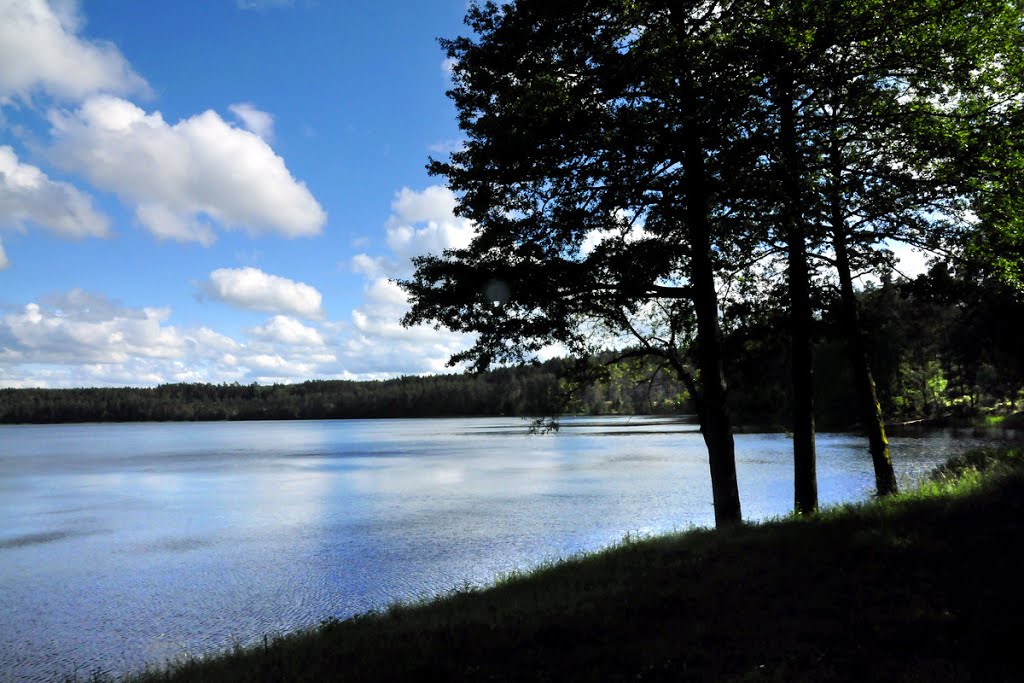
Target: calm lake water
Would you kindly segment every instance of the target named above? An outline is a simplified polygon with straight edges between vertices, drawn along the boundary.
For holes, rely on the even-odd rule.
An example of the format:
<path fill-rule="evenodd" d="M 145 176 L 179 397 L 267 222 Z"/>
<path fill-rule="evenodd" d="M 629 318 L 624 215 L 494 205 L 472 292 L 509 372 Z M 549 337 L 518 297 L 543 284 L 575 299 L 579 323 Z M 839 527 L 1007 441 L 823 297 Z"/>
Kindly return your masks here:
<path fill-rule="evenodd" d="M 215 651 L 405 599 L 426 597 L 464 585 L 485 583 L 500 573 L 614 543 L 628 533 L 653 533 L 714 523 L 705 449 L 694 425 L 665 418 L 566 418 L 559 433 L 530 436 L 525 421 L 513 418 L 472 419 L 0 426 L 0 680 L 41 681 L 102 669 L 115 674 L 180 656 Z M 784 434 L 738 435 L 739 480 L 745 518 L 758 519 L 788 513 L 792 499 L 791 446 Z M 870 496 L 874 479 L 863 439 L 856 436 L 823 434 L 818 439 L 820 493 L 823 505 Z M 936 432 L 921 438 L 893 438 L 895 467 L 905 484 L 955 453 L 988 441 Z"/>

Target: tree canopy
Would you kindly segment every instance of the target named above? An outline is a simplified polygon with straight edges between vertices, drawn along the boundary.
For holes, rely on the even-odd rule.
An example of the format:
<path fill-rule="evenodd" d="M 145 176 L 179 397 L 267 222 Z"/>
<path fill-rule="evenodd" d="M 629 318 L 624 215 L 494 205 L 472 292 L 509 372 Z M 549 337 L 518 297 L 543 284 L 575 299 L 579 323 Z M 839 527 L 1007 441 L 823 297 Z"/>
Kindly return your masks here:
<path fill-rule="evenodd" d="M 462 38 L 443 42 L 455 64 L 453 98 L 468 139 L 464 149 L 430 167 L 460 193 L 460 212 L 477 223 L 480 232 L 468 248 L 418 259 L 415 277 L 402 283 L 414 300 L 406 324 L 430 320 L 477 335 L 475 345 L 452 361 L 469 360 L 478 370 L 495 361 L 520 361 L 553 342 L 584 358 L 612 340 L 663 360 L 691 390 L 710 455 L 717 520 L 722 523 L 740 521 L 731 427 L 725 407 L 716 274 L 737 261 L 749 231 L 733 226 L 736 202 L 745 192 L 745 180 L 736 170 L 755 167 L 758 149 L 748 143 L 756 132 L 754 73 L 729 55 L 736 49 L 726 38 L 744 20 L 739 12 L 725 14 L 704 2 L 662 3 L 595 0 L 566 8 L 528 0 L 499 7 L 491 3 L 471 7 L 467 20 L 479 39 Z"/>
<path fill-rule="evenodd" d="M 842 286 L 854 367 L 865 356 L 851 283 L 855 271 L 885 262 L 884 239 L 936 246 L 955 227 L 976 233 L 975 220 L 1013 244 L 1020 227 L 1018 191 L 1006 181 L 1020 162 L 1020 136 L 1004 129 L 1020 119 L 1021 8 L 1015 2 L 924 0 L 895 4 L 877 0 L 684 2 L 645 0 L 585 0 L 570 7 L 531 0 L 505 3 L 472 4 L 466 18 L 473 36 L 441 41 L 455 65 L 451 95 L 466 139 L 464 148 L 429 166 L 459 194 L 459 213 L 475 222 L 478 232 L 469 247 L 418 258 L 414 276 L 400 283 L 414 302 L 405 324 L 429 322 L 476 334 L 474 345 L 451 360 L 479 370 L 496 363 L 522 362 L 553 343 L 582 358 L 613 345 L 659 359 L 689 387 L 707 442 L 718 523 L 738 522 L 740 511 L 724 373 L 721 308 L 723 293 L 748 276 L 753 265 L 778 253 L 785 286 L 760 291 L 783 291 L 789 323 L 798 510 L 812 511 L 817 504 L 814 470 L 813 339 L 816 261 L 832 260 Z M 868 367 L 862 366 L 864 415 L 882 425 Z M 880 487 L 895 486 L 887 451 L 874 452 Z"/>

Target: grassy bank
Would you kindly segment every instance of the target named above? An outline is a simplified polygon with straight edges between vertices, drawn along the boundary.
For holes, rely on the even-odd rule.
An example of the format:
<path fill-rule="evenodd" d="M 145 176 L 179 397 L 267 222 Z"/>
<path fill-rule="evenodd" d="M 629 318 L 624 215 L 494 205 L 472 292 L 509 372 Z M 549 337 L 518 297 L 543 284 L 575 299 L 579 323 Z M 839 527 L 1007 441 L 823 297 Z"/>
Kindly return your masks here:
<path fill-rule="evenodd" d="M 623 543 L 616 548 L 503 580 L 490 589 L 453 594 L 425 605 L 397 606 L 210 660 L 181 663 L 174 670 L 135 676 L 132 681 L 220 681 L 607 680 L 784 681 L 861 680 L 976 681 L 1020 680 L 1020 637 L 1024 630 L 1022 564 L 1012 555 L 1020 541 L 1024 511 L 1024 452 L 970 454 L 950 464 L 919 491 L 888 500 L 830 510 L 820 515 L 716 532 L 702 531 Z"/>

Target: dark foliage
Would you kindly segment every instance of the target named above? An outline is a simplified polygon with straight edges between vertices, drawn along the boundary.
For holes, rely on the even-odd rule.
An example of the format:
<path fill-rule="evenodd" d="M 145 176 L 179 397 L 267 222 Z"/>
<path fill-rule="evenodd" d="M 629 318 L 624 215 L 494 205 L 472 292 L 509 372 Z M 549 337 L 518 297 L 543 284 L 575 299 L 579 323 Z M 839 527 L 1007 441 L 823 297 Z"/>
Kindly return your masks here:
<path fill-rule="evenodd" d="M 896 422 L 949 416 L 965 418 L 988 413 L 1010 413 L 1024 401 L 1024 362 L 1017 322 L 1024 317 L 1024 295 L 1009 284 L 960 265 L 958 272 L 943 262 L 915 279 L 886 280 L 857 294 L 866 334 L 866 346 L 883 412 Z M 745 309 L 741 324 L 734 325 L 726 340 L 730 407 L 740 425 L 783 429 L 790 411 L 788 390 L 788 344 L 782 313 L 767 307 L 760 310 Z M 825 430 L 852 429 L 859 419 L 837 302 L 826 299 L 817 304 L 820 312 L 815 327 L 816 421 Z"/>
<path fill-rule="evenodd" d="M 497 369 L 479 374 L 455 374 L 424 377 L 411 376 L 381 381 L 311 381 L 293 385 L 171 384 L 147 388 L 0 389 L 0 423 L 114 422 L 121 421 L 180 421 L 489 416 L 549 416 L 564 410 L 593 414 L 680 412 L 687 407 L 680 387 L 663 373 L 650 378 L 651 369 L 632 367 L 602 373 L 600 381 L 572 391 L 561 378 L 571 364 L 557 358 L 539 365 Z"/>

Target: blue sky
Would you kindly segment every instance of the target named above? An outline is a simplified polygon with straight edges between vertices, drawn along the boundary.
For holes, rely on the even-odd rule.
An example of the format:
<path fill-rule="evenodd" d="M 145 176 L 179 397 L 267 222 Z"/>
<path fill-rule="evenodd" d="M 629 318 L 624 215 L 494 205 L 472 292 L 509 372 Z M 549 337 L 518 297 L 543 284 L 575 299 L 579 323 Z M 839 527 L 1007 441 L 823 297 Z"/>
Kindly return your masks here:
<path fill-rule="evenodd" d="M 184 0 L 169 2 L 128 0 L 0 0 L 0 387 L 150 385 L 171 382 L 291 382 L 317 378 L 368 379 L 446 371 L 446 360 L 468 343 L 461 336 L 428 327 L 405 329 L 398 324 L 408 302 L 391 279 L 411 274 L 410 257 L 468 243 L 474 226 L 453 215 L 455 196 L 424 170 L 429 154 L 442 157 L 460 144 L 454 108 L 445 95 L 450 79 L 437 38 L 465 34 L 466 0 Z M 894 247 L 910 275 L 923 269 L 924 256 Z"/>
<path fill-rule="evenodd" d="M 473 227 L 452 215 L 454 197 L 424 170 L 428 155 L 443 155 L 459 142 L 454 109 L 444 94 L 449 82 L 437 37 L 462 34 L 466 0 L 293 0 L 217 0 L 162 2 L 123 0 L 0 0 L 0 386 L 121 386 L 183 381 L 266 383 L 322 378 L 368 378 L 438 371 L 465 340 L 443 330 L 399 328 L 406 301 L 388 278 L 409 273 L 410 256 L 466 243 Z"/>

